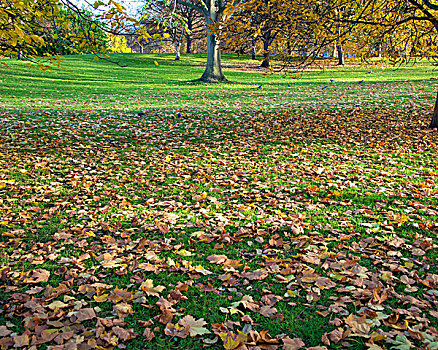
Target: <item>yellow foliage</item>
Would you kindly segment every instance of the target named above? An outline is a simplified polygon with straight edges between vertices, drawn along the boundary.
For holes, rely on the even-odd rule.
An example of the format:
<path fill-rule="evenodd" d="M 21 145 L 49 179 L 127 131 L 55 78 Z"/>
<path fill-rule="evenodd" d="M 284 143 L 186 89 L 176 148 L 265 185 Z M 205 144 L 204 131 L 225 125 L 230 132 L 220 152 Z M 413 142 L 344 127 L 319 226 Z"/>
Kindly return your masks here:
<path fill-rule="evenodd" d="M 131 53 L 133 49 L 128 48 L 127 45 L 127 41 L 125 37 L 123 36 L 113 35 L 111 34 L 108 36 L 109 40 L 109 50 L 110 52 L 121 53 Z"/>
<path fill-rule="evenodd" d="M 392 62 L 418 57 L 432 57 L 437 55 L 438 10 L 429 1 L 421 0 L 416 1 L 394 0 L 292 0 L 288 1 L 278 0 L 248 0 L 239 2 L 229 2 L 221 23 L 215 27 L 226 49 L 235 49 L 253 43 L 258 40 L 268 41 L 270 52 L 288 61 L 293 57 L 314 58 L 341 45 L 347 50 L 364 59 L 373 56 L 385 56 Z"/>

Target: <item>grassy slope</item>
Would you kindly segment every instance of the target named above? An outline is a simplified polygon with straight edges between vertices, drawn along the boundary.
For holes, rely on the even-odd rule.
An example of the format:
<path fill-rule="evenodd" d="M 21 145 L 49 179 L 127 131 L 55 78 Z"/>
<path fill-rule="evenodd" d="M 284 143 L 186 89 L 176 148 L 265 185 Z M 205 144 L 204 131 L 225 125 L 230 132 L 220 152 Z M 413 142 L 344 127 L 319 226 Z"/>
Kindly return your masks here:
<path fill-rule="evenodd" d="M 296 80 L 280 75 L 264 75 L 260 73 L 244 73 L 240 71 L 228 71 L 227 76 L 234 84 L 215 86 L 194 85 L 188 82 L 202 75 L 202 56 L 184 57 L 181 62 L 172 61 L 172 55 L 117 55 L 117 61 L 129 67 L 124 68 L 105 62 L 96 62 L 90 57 L 77 56 L 66 59 L 64 63 L 65 71 L 57 70 L 50 72 L 29 72 L 24 64 L 12 63 L 13 71 L 6 68 L 0 70 L 1 89 L 0 100 L 0 108 L 43 108 L 68 110 L 99 109 L 133 110 L 154 107 L 172 110 L 176 108 L 211 108 L 205 103 L 214 101 L 218 105 L 213 108 L 239 109 L 257 106 L 261 108 L 285 108 L 291 106 L 306 107 L 325 107 L 334 105 L 341 108 L 354 106 L 359 103 L 369 106 L 380 106 L 381 102 L 390 107 L 401 107 L 416 105 L 429 108 L 433 97 L 434 83 L 429 80 L 437 76 L 430 65 L 422 64 L 412 67 L 405 67 L 395 70 L 391 68 L 381 69 L 377 68 L 339 69 L 306 73 L 302 79 Z M 223 61 L 225 66 L 247 62 L 226 55 Z M 265 85 L 261 91 L 253 88 L 261 84 Z M 250 98 L 242 101 L 243 93 Z M 154 61 L 158 62 L 159 66 L 154 65 Z M 364 84 L 357 84 L 363 80 Z M 324 85 L 329 87 L 323 90 Z"/>
<path fill-rule="evenodd" d="M 0 290 L 3 310 L 0 322 L 18 334 L 23 332 L 21 300 L 10 300 L 12 294 L 30 289 L 19 275 L 36 267 L 52 272 L 48 283 L 40 283 L 45 288 L 70 280 L 73 297 L 100 308 L 99 317 L 112 317 L 114 302 L 97 300 L 85 295 L 77 288 L 97 281 L 113 285 L 131 292 L 139 290 L 139 281 L 149 278 L 166 287 L 160 294 L 166 297 L 178 282 L 195 281 L 184 294 L 188 299 L 177 302 L 174 323 L 186 314 L 205 319 L 211 332 L 211 324 L 240 319 L 240 315 L 225 315 L 219 308 L 226 308 L 246 295 L 261 303 L 263 293 L 281 296 L 276 317 L 270 318 L 242 308 L 253 320 L 256 331 L 268 330 L 272 336 L 282 333 L 302 338 L 307 346 L 321 345 L 321 335 L 337 328 L 326 321 L 357 314 L 373 298 L 352 296 L 366 292 L 356 279 L 377 280 L 390 297 L 382 302 L 384 314 L 391 315 L 396 307 L 410 308 L 411 302 L 400 303 L 397 295 L 410 295 L 423 301 L 437 287 L 423 284 L 429 273 L 436 273 L 437 171 L 435 135 L 425 130 L 436 87 L 433 69 L 427 64 L 395 70 L 375 68 L 341 69 L 308 72 L 302 79 L 229 70 L 226 75 L 236 83 L 219 85 L 192 84 L 188 81 L 201 76 L 203 59 L 196 56 L 175 63 L 169 55 L 117 55 L 129 67 L 121 68 L 86 57 L 70 57 L 65 60 L 66 71 L 28 72 L 22 63 L 10 62 L 10 68 L 0 70 L 0 130 L 1 262 L 11 269 Z M 146 348 L 202 348 L 200 337 L 181 339 L 164 335 L 164 326 L 155 319 L 156 336 Z M 144 331 L 137 321 L 160 316 L 156 297 L 150 296 L 133 306 L 134 313 L 126 320 L 140 334 Z M 313 283 L 297 283 L 306 273 L 330 278 L 338 287 L 330 289 L 318 288 Z M 206 258 L 216 253 L 238 261 L 234 269 L 212 264 Z M 359 258 L 351 278 L 343 279 L 335 265 Z M 250 271 L 265 269 L 269 274 L 262 280 L 249 281 L 242 275 L 244 266 Z M 342 294 L 357 302 L 340 302 L 341 313 L 324 314 Z M 282 274 L 293 284 L 279 283 L 279 271 L 292 267 L 298 271 Z M 144 348 L 144 336 L 128 342 L 128 348 Z M 423 307 L 420 314 L 431 322 L 426 328 L 437 325 L 436 319 Z M 364 348 L 363 338 L 346 339 L 354 349 Z M 415 279 L 412 290 L 399 281 L 402 274 Z M 205 276 L 193 268 L 200 265 L 213 273 Z M 393 245 L 395 236 L 406 242 L 396 250 Z M 47 309 L 43 290 L 35 294 Z M 373 327 L 389 332 L 397 328 L 382 325 Z M 236 282 L 223 283 L 228 272 Z M 200 230 L 210 236 L 206 241 L 199 238 Z M 428 343 L 412 340 L 418 348 Z M 304 235 L 295 232 L 297 226 L 304 228 Z M 148 244 L 138 247 L 143 236 Z M 204 291 L 209 282 L 214 292 Z M 238 60 L 225 58 L 225 65 Z M 436 296 L 428 298 L 436 307 Z M 370 244 L 366 239 L 371 236 L 377 238 Z M 333 349 L 347 346 L 333 343 Z M 212 348 L 221 348 L 221 339 Z M 64 259 L 78 258 L 76 263 Z M 85 326 L 94 329 L 94 322 Z"/>

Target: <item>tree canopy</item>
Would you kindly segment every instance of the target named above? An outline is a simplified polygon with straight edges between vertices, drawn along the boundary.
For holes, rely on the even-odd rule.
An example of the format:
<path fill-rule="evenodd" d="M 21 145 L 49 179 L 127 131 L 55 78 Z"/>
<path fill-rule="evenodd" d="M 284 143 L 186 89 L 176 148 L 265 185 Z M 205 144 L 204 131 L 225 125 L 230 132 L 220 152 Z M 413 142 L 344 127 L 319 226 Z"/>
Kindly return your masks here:
<path fill-rule="evenodd" d="M 292 0 L 287 2 L 279 0 L 249 0 L 240 2 L 229 3 L 220 24 L 216 26 L 226 47 L 238 46 L 249 37 L 258 38 L 271 32 L 269 46 L 265 47 L 265 53 L 275 51 L 277 57 L 282 59 L 286 67 L 294 66 L 302 68 L 314 62 L 323 53 L 329 51 L 334 45 L 340 53 L 344 45 L 349 45 L 354 48 L 354 54 L 366 60 L 374 56 L 383 56 L 395 64 L 420 59 L 435 59 L 438 54 L 438 4 L 428 0 L 323 0 L 318 1 L 306 0 Z M 438 129 L 438 98 L 430 127 Z M 254 18 L 263 19 L 256 22 Z M 340 64 L 344 59 L 340 57 Z"/>
<path fill-rule="evenodd" d="M 92 53 L 101 58 L 106 58 L 105 54 L 107 47 L 104 42 L 104 33 L 118 35 L 136 32 L 144 37 L 148 37 L 147 32 L 141 26 L 138 20 L 128 15 L 124 7 L 112 0 L 106 2 L 96 1 L 93 6 L 94 12 L 79 7 L 73 0 L 0 0 L 0 52 L 1 56 L 24 58 L 31 60 L 38 60 L 42 68 L 44 59 L 53 62 L 56 58 L 55 53 L 63 53 L 49 48 L 60 41 L 69 46 L 70 52 Z"/>

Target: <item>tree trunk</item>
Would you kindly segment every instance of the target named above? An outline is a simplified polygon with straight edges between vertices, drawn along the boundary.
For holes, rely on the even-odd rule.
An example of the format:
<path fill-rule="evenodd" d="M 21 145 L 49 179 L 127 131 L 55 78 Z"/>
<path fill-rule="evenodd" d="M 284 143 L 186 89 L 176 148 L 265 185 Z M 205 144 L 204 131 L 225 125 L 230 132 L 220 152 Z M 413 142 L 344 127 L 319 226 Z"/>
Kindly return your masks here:
<path fill-rule="evenodd" d="M 344 55 L 343 48 L 342 44 L 338 44 L 337 47 L 338 61 L 338 65 L 345 65 L 345 59 Z"/>
<path fill-rule="evenodd" d="M 219 42 L 216 35 L 211 31 L 207 29 L 207 61 L 206 68 L 202 76 L 199 80 L 205 82 L 223 82 L 227 80 L 222 72 L 221 61 L 221 53 L 219 47 Z M 206 18 L 207 26 L 212 23 L 212 19 L 217 20 L 220 18 L 216 13 L 210 13 L 208 17 Z"/>
<path fill-rule="evenodd" d="M 256 60 L 256 44 L 254 39 L 252 39 L 251 42 L 251 56 L 252 60 Z"/>
<path fill-rule="evenodd" d="M 180 51 L 181 43 L 179 42 L 177 43 L 175 43 L 176 55 L 175 60 L 177 61 L 181 59 L 180 55 Z"/>
<path fill-rule="evenodd" d="M 21 44 L 18 44 L 17 58 L 18 60 L 22 60 L 23 59 L 22 46 Z"/>
<path fill-rule="evenodd" d="M 191 34 L 193 27 L 192 21 L 189 18 L 187 25 L 188 30 L 186 35 L 187 43 L 186 53 L 189 54 L 193 53 L 192 52 L 192 34 Z"/>
<path fill-rule="evenodd" d="M 264 44 L 264 51 L 263 55 L 264 57 L 263 61 L 260 67 L 269 68 L 270 64 L 270 57 L 269 46 L 270 44 L 269 39 L 264 39 L 263 46 Z"/>
<path fill-rule="evenodd" d="M 252 60 L 256 60 L 256 53 L 255 46 L 252 46 L 251 51 L 251 56 Z"/>
<path fill-rule="evenodd" d="M 186 52 L 187 54 L 191 54 L 192 52 L 192 40 L 191 35 L 187 35 L 187 47 Z"/>
<path fill-rule="evenodd" d="M 438 93 L 437 96 L 434 111 L 433 117 L 431 123 L 429 127 L 430 129 L 437 128 L 438 130 Z"/>

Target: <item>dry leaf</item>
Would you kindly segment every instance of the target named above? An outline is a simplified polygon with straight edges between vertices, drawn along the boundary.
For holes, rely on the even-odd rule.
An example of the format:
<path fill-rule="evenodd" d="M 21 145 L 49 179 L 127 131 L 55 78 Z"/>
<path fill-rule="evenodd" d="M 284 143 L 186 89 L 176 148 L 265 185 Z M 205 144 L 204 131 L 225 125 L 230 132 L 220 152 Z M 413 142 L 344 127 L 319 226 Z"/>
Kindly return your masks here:
<path fill-rule="evenodd" d="M 203 327 L 206 323 L 203 319 L 195 320 L 192 316 L 188 315 L 181 319 L 180 319 L 178 323 L 179 325 L 184 327 L 191 337 L 194 337 L 198 335 L 202 335 L 211 333 L 207 328 Z"/>
<path fill-rule="evenodd" d="M 284 347 L 282 348 L 285 350 L 295 350 L 303 348 L 305 345 L 305 343 L 299 338 L 292 338 L 285 336 L 287 337 L 285 337 L 281 339 L 283 343 Z"/>
<path fill-rule="evenodd" d="M 50 276 L 50 272 L 44 269 L 35 269 L 35 270 L 28 272 L 27 275 L 29 277 L 24 278 L 24 283 L 33 284 L 44 282 L 47 282 Z"/>
<path fill-rule="evenodd" d="M 141 290 L 145 292 L 146 294 L 150 296 L 154 296 L 159 297 L 159 293 L 160 293 L 166 288 L 163 286 L 158 286 L 154 287 L 153 284 L 153 280 L 149 279 L 146 280 L 146 281 L 142 283 L 141 288 Z"/>

